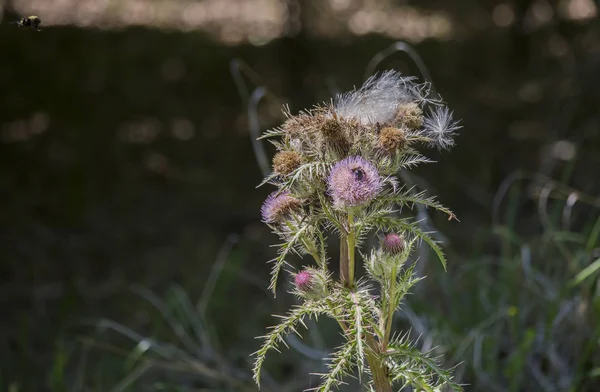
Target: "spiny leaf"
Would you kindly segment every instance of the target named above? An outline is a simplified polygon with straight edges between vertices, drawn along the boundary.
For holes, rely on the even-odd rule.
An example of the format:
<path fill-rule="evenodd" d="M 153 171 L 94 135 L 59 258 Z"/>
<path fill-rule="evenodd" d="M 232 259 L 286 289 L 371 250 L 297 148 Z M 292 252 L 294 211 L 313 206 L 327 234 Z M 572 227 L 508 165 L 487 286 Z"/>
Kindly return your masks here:
<path fill-rule="evenodd" d="M 414 194 L 413 192 L 414 186 L 404 192 L 400 191 L 392 194 L 383 196 L 380 200 L 383 203 L 392 203 L 400 205 L 405 205 L 412 209 L 413 209 L 415 204 L 420 204 L 429 208 L 433 208 L 448 215 L 450 220 L 456 218 L 452 211 L 437 201 L 435 197 L 425 197 L 425 190 Z"/>
<path fill-rule="evenodd" d="M 315 388 L 309 389 L 306 391 L 330 392 L 344 384 L 342 380 L 346 376 L 350 375 L 352 367 L 354 363 L 354 352 L 356 348 L 356 340 L 348 340 L 335 352 L 327 365 L 329 372 L 324 374 L 314 374 L 321 376 L 322 384 Z"/>
<path fill-rule="evenodd" d="M 316 235 L 319 242 L 319 247 L 318 251 L 319 253 L 320 267 L 323 271 L 327 272 L 327 260 L 328 262 L 326 247 L 326 241 L 327 239 L 323 234 L 322 230 L 316 230 Z"/>
<path fill-rule="evenodd" d="M 329 165 L 320 161 L 314 162 L 309 162 L 302 165 L 295 169 L 286 179 L 284 184 L 282 185 L 282 189 L 288 190 L 301 180 L 304 182 L 312 182 L 325 177 L 328 172 Z"/>
<path fill-rule="evenodd" d="M 435 358 L 431 357 L 431 353 L 423 353 L 408 341 L 407 335 L 394 340 L 388 345 L 388 351 L 384 354 L 395 364 L 392 368 L 393 380 L 404 380 L 413 385 L 428 391 L 438 390 L 444 386 L 449 386 L 452 390 L 457 392 L 462 391 L 462 387 L 452 381 L 452 377 L 449 371 L 441 369 Z"/>
<path fill-rule="evenodd" d="M 273 184 L 275 184 L 274 181 L 276 179 L 280 176 L 278 173 L 271 173 L 263 179 L 263 180 L 260 184 L 255 187 L 258 188 L 268 183 Z"/>
<path fill-rule="evenodd" d="M 396 290 L 394 295 L 392 307 L 395 309 L 399 306 L 402 299 L 409 291 L 414 285 L 423 279 L 423 277 L 419 277 L 414 274 L 416 263 L 413 263 L 411 266 L 398 275 L 397 279 L 397 283 Z"/>
<path fill-rule="evenodd" d="M 435 162 L 426 157 L 422 155 L 417 153 L 407 154 L 402 156 L 398 158 L 396 162 L 396 166 L 403 169 L 410 169 L 422 163 L 433 163 Z"/>
<path fill-rule="evenodd" d="M 260 388 L 260 372 L 264 361 L 269 350 L 273 349 L 278 351 L 278 344 L 282 343 L 287 346 L 284 340 L 284 336 L 291 332 L 298 334 L 296 327 L 299 322 L 306 328 L 303 321 L 304 317 L 308 315 L 314 315 L 325 314 L 329 312 L 327 305 L 326 298 L 318 301 L 305 301 L 302 305 L 294 307 L 287 316 L 283 317 L 280 323 L 272 328 L 271 332 L 261 338 L 265 340 L 262 347 L 251 355 L 255 356 L 255 361 L 253 369 L 253 379 Z"/>
<path fill-rule="evenodd" d="M 283 129 L 279 128 L 273 128 L 275 129 L 268 130 L 264 132 L 261 136 L 256 139 L 260 140 L 268 138 L 277 137 L 281 137 L 285 135 L 285 131 Z"/>
<path fill-rule="evenodd" d="M 303 234 L 307 227 L 308 226 L 302 226 L 293 234 L 292 238 L 280 246 L 279 255 L 274 259 L 270 261 L 274 264 L 272 268 L 271 275 L 270 284 L 269 288 L 273 293 L 275 297 L 276 294 L 276 289 L 277 281 L 279 273 L 283 266 L 287 264 L 285 259 L 291 251 L 296 252 L 294 248 Z"/>
<path fill-rule="evenodd" d="M 351 292 L 350 294 L 353 305 L 351 313 L 353 313 L 354 319 L 354 328 L 356 347 L 357 361 L 359 380 L 361 376 L 364 368 L 364 363 L 365 355 L 362 338 L 363 340 L 363 313 L 358 299 L 355 293 Z"/>

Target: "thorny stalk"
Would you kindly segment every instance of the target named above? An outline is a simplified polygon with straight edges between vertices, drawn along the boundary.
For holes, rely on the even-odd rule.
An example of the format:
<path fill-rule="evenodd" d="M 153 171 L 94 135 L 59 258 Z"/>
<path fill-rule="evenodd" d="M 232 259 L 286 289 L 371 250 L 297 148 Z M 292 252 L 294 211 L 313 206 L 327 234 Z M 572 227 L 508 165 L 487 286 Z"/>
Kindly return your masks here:
<path fill-rule="evenodd" d="M 347 240 L 348 262 L 348 274 L 347 287 L 352 289 L 354 285 L 355 265 L 355 238 L 353 224 L 354 220 L 351 210 L 348 214 L 348 233 L 346 238 Z"/>
<path fill-rule="evenodd" d="M 384 336 L 383 345 L 383 351 L 385 351 L 387 347 L 389 341 L 391 330 L 392 323 L 393 319 L 393 315 L 395 308 L 391 303 L 386 303 L 387 311 L 385 332 Z M 396 271 L 397 267 L 395 265 L 392 267 L 392 271 L 389 283 L 390 287 L 389 292 L 391 298 L 395 296 Z"/>
<path fill-rule="evenodd" d="M 366 340 L 369 347 L 370 351 L 367 355 L 367 359 L 372 375 L 374 387 L 377 392 L 391 392 L 392 390 L 391 382 L 390 382 L 384 362 L 377 355 L 378 350 L 378 346 L 374 339 L 371 335 L 367 335 Z"/>
<path fill-rule="evenodd" d="M 340 263 L 339 261 L 340 277 L 342 282 L 347 285 L 349 281 L 349 258 L 348 249 L 347 236 L 341 233 L 340 238 Z"/>
<path fill-rule="evenodd" d="M 313 256 L 318 267 L 298 266 L 293 274 L 294 293 L 300 301 L 263 339 L 263 345 L 255 354 L 254 379 L 260 387 L 260 373 L 268 351 L 277 348 L 289 332 L 297 333 L 306 318 L 324 315 L 337 321 L 343 333 L 343 342 L 330 356 L 326 373 L 321 375 L 321 384 L 313 390 L 324 392 L 340 389 L 346 377 L 353 375 L 370 389 L 379 392 L 391 392 L 396 385 L 426 391 L 439 391 L 447 387 L 455 391 L 462 390 L 428 353 L 423 353 L 410 343 L 407 335 L 392 335 L 393 315 L 412 286 L 421 279 L 414 274 L 415 263 L 406 267 L 415 244 L 423 242 L 430 246 L 445 267 L 446 261 L 442 250 L 430 234 L 421 230 L 413 217 L 398 217 L 397 211 L 418 205 L 435 209 L 454 219 L 453 213 L 434 198 L 401 185 L 397 177 L 399 172 L 430 161 L 418 151 L 417 147 L 428 146 L 446 149 L 454 145 L 453 136 L 459 127 L 439 97 L 432 97 L 430 86 L 417 84 L 413 78 L 389 71 L 371 78 L 359 89 L 338 96 L 330 103 L 293 115 L 286 109 L 287 119 L 281 127 L 266 132 L 263 136 L 275 145 L 277 152 L 273 159 L 273 172 L 263 181 L 278 188 L 266 200 L 261 210 L 263 220 L 282 240 L 278 255 L 273 261 L 271 289 L 275 292 L 280 270 L 284 265 L 293 266 L 289 259 L 292 254 Z M 334 234 L 340 241 L 339 280 L 329 271 L 326 244 L 327 234 Z M 357 254 L 367 235 L 380 236 L 380 245 L 368 253 L 362 253 L 365 276 L 357 279 Z"/>

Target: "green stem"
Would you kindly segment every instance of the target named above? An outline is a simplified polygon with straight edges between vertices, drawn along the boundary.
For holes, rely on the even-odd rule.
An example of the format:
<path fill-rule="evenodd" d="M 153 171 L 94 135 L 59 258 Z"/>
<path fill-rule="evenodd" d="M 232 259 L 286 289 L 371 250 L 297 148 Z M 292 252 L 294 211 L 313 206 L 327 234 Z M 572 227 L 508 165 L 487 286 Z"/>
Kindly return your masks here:
<path fill-rule="evenodd" d="M 374 387 L 377 392 L 392 392 L 392 388 L 390 380 L 387 374 L 385 365 L 382 359 L 378 358 L 377 354 L 379 351 L 375 340 L 372 335 L 367 334 L 366 337 L 367 344 L 370 348 L 367 353 L 367 361 L 370 368 L 373 379 Z"/>
<path fill-rule="evenodd" d="M 315 246 L 308 240 L 303 236 L 301 238 L 302 243 L 306 249 L 308 253 L 312 256 L 320 267 L 321 267 L 321 259 Z M 294 231 L 299 229 L 300 223 L 301 223 L 296 217 L 295 222 L 297 226 L 295 228 L 290 221 L 287 221 L 286 224 L 290 230 Z"/>
<path fill-rule="evenodd" d="M 381 303 L 380 301 L 381 307 L 381 315 L 379 318 L 379 325 L 380 331 L 385 331 L 386 327 L 386 319 L 385 314 L 387 314 L 387 307 L 386 309 L 387 301 L 387 297 L 385 292 L 382 288 L 381 293 Z"/>
<path fill-rule="evenodd" d="M 306 239 L 302 239 L 303 244 L 306 248 L 308 252 L 315 260 L 320 267 L 322 267 L 321 263 L 321 259 L 314 245 L 310 243 L 308 243 Z"/>
<path fill-rule="evenodd" d="M 341 280 L 346 286 L 349 279 L 349 257 L 348 252 L 347 239 L 345 235 L 340 235 L 340 274 Z"/>
<path fill-rule="evenodd" d="M 390 337 L 394 311 L 395 311 L 395 304 L 392 303 L 396 296 L 396 292 L 395 294 L 397 278 L 396 276 L 397 272 L 397 266 L 393 266 L 391 274 L 390 279 L 389 300 L 385 302 L 387 302 L 387 314 L 385 331 L 384 338 L 382 346 L 384 351 L 385 351 L 389 342 Z"/>
<path fill-rule="evenodd" d="M 354 285 L 354 281 L 355 259 L 355 245 L 356 247 L 354 228 L 354 220 L 353 213 L 349 211 L 348 216 L 348 233 L 347 238 L 348 260 L 348 275 L 347 286 L 351 289 Z"/>

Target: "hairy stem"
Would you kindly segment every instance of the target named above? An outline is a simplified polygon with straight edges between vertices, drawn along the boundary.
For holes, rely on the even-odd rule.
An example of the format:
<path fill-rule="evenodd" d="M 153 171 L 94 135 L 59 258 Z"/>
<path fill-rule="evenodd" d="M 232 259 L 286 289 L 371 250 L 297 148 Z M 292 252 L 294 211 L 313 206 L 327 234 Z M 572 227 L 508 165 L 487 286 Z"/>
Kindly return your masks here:
<path fill-rule="evenodd" d="M 352 212 L 349 212 L 348 217 L 348 233 L 347 238 L 348 260 L 348 275 L 347 286 L 351 289 L 354 285 L 354 281 L 355 259 L 355 247 L 356 243 L 355 241 L 354 224 L 354 220 Z"/>
<path fill-rule="evenodd" d="M 317 250 L 314 244 L 308 239 L 303 236 L 301 239 L 302 244 L 303 244 L 307 251 L 314 259 L 321 268 L 321 259 Z M 293 231 L 298 230 L 299 226 L 300 227 L 301 222 L 296 216 L 295 222 L 297 227 L 293 226 L 290 221 L 286 222 L 286 223 L 289 229 Z"/>
<path fill-rule="evenodd" d="M 376 355 L 379 351 L 377 343 L 372 335 L 367 334 L 366 337 L 367 344 L 370 348 L 367 353 L 367 361 L 370 368 L 373 379 L 374 387 L 377 392 L 392 392 L 392 388 L 389 377 L 388 378 L 385 363 Z"/>
<path fill-rule="evenodd" d="M 387 302 L 388 311 L 387 314 L 385 331 L 384 338 L 382 346 L 384 351 L 386 350 L 388 342 L 390 337 L 394 311 L 395 311 L 395 304 L 392 304 L 393 300 L 396 296 L 395 289 L 396 291 L 396 285 L 397 277 L 396 279 L 397 269 L 394 265 L 390 278 L 389 295 L 389 299 Z"/>
<path fill-rule="evenodd" d="M 342 282 L 347 285 L 349 281 L 349 265 L 348 252 L 347 239 L 345 235 L 340 235 L 340 274 Z"/>
<path fill-rule="evenodd" d="M 302 239 L 303 244 L 307 250 L 308 252 L 315 260 L 320 267 L 322 266 L 321 261 L 321 259 L 315 246 L 311 243 L 305 239 Z"/>

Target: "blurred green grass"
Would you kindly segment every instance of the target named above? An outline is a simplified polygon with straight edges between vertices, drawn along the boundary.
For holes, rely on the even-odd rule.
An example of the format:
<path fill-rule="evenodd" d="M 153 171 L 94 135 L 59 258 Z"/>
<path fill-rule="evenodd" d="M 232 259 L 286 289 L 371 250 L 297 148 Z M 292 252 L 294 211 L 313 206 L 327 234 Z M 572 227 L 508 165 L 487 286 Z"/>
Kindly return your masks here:
<path fill-rule="evenodd" d="M 600 360 L 600 309 L 598 257 L 600 220 L 595 205 L 581 205 L 582 231 L 563 230 L 565 201 L 561 199 L 547 209 L 548 217 L 536 235 L 520 234 L 522 204 L 527 202 L 523 187 L 515 186 L 498 207 L 504 209 L 502 221 L 481 232 L 470 256 L 461 256 L 449 247 L 449 273 L 426 263 L 425 278 L 405 305 L 395 326 L 401 330 L 410 329 L 424 351 L 434 348 L 451 365 L 457 365 L 456 374 L 459 381 L 467 384 L 467 390 L 516 391 L 593 391 L 597 389 Z M 254 390 L 248 368 L 249 355 L 256 347 L 252 338 L 273 321 L 269 314 L 282 310 L 291 298 L 279 295 L 275 301 L 266 292 L 266 282 L 259 275 L 253 276 L 245 271 L 244 256 L 253 245 L 246 239 L 233 236 L 224 242 L 205 284 L 185 287 L 177 285 L 166 288 L 162 296 L 138 285 L 126 296 L 128 308 L 144 309 L 144 321 L 132 324 L 129 316 L 123 321 L 105 319 L 95 323 L 96 333 L 83 330 L 76 342 L 57 341 L 52 367 L 48 374 L 49 390 L 135 391 L 231 391 Z M 317 337 L 308 335 L 304 342 L 289 341 L 291 348 L 268 362 L 266 391 L 291 391 L 310 386 L 310 379 L 302 373 L 322 366 L 322 362 L 307 357 L 306 350 L 309 345 L 318 353 L 334 347 L 336 325 L 321 321 Z M 249 290 L 264 295 L 260 301 L 243 301 Z M 548 183 L 541 182 L 531 188 L 533 193 Z M 555 182 L 558 195 L 563 186 Z M 533 214 L 525 219 L 540 218 L 539 214 Z M 18 384 L 13 384 L 13 390 L 20 391 Z M 141 301 L 133 306 L 135 296 Z"/>

